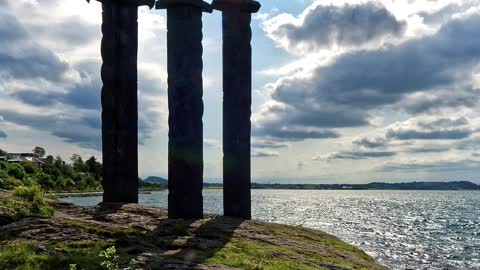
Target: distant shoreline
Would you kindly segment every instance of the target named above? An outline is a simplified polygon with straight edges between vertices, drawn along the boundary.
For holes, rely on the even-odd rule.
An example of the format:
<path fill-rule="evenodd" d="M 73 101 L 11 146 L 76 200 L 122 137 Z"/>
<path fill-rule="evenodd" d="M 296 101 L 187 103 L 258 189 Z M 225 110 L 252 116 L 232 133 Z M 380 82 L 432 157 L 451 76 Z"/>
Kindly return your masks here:
<path fill-rule="evenodd" d="M 103 192 L 79 192 L 77 193 L 47 193 L 46 196 L 57 198 L 73 198 L 92 197 L 96 197 L 103 196 Z M 153 190 L 149 191 L 145 190 L 141 190 L 140 192 L 139 190 L 139 194 L 150 194 L 154 191 L 163 191 L 161 190 Z"/>
<path fill-rule="evenodd" d="M 271 190 L 326 190 L 339 191 L 354 190 L 352 191 L 370 190 L 411 191 L 480 191 L 480 186 L 470 182 L 461 181 L 459 182 L 423 182 L 401 183 L 381 183 L 359 184 L 317 184 L 313 185 L 309 184 L 264 184 L 252 183 L 252 190 L 258 189 Z M 46 195 L 57 198 L 88 197 L 95 197 L 102 196 L 104 192 L 80 192 L 76 193 L 50 193 Z M 223 189 L 222 184 L 205 183 L 203 188 L 208 190 Z M 140 190 L 138 194 L 150 194 L 156 191 L 163 191 L 169 188 L 158 190 L 159 189 L 146 190 Z"/>

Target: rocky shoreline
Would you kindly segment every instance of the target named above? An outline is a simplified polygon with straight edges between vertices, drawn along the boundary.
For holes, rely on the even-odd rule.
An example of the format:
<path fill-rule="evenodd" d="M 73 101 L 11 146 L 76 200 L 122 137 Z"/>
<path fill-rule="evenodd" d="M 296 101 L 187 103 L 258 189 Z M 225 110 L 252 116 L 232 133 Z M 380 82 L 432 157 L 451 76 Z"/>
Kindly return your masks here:
<path fill-rule="evenodd" d="M 55 211 L 51 217 L 20 216 L 8 205 L 17 205 L 24 202 L 10 194 L 0 192 L 0 269 L 68 269 L 74 263 L 77 269 L 101 269 L 102 259 L 97 255 L 110 247 L 115 247 L 115 255 L 112 259 L 116 269 L 189 269 L 216 270 L 242 269 L 287 270 L 310 270 L 317 269 L 350 270 L 356 269 L 383 270 L 388 269 L 375 263 L 373 259 L 361 250 L 345 243 L 333 236 L 320 231 L 296 226 L 289 226 L 257 221 L 249 221 L 220 216 L 208 215 L 199 220 L 176 220 L 168 219 L 166 209 L 133 204 L 117 205 L 104 205 L 92 207 L 81 207 L 51 199 L 45 200 Z M 19 254 L 25 258 L 18 258 Z"/>
<path fill-rule="evenodd" d="M 86 192 L 82 193 L 56 193 L 46 194 L 47 197 L 55 198 L 59 198 L 59 199 L 63 198 L 82 197 L 98 197 L 103 195 L 103 192 Z M 151 191 L 139 191 L 139 194 L 150 194 L 153 192 Z"/>

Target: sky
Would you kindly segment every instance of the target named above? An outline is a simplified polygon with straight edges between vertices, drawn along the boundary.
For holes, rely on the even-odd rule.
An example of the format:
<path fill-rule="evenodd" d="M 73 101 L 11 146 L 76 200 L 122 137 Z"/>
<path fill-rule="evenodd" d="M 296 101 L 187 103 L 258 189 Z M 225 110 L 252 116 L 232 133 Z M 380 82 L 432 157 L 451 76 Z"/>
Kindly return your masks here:
<path fill-rule="evenodd" d="M 480 183 L 480 113 L 478 104 L 480 91 L 480 0 L 270 0 L 261 2 L 263 8 L 252 18 L 253 78 L 252 132 L 252 181 L 268 183 L 345 183 L 466 180 Z M 29 152 L 36 146 L 42 146 L 52 155 L 67 158 L 76 153 L 86 158 L 93 155 L 101 157 L 100 80 L 101 4 L 93 0 L 90 4 L 82 0 L 0 0 L 0 148 L 10 152 Z M 166 11 L 140 7 L 139 12 L 139 165 L 141 177 L 167 175 L 168 122 L 166 56 Z M 206 182 L 219 182 L 222 177 L 222 44 L 221 13 L 203 14 L 204 80 L 204 177 Z"/>

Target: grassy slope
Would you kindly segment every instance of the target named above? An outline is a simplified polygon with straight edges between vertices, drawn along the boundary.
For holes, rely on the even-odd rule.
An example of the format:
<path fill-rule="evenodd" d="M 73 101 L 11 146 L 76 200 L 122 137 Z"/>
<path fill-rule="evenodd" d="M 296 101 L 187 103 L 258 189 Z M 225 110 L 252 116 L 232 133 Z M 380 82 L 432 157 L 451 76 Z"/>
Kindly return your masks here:
<path fill-rule="evenodd" d="M 140 263 L 132 269 L 196 269 L 361 269 L 386 269 L 378 265 L 364 252 L 343 242 L 332 236 L 319 231 L 298 227 L 280 225 L 254 221 L 244 221 L 225 217 L 209 216 L 201 220 L 168 220 L 164 209 L 134 205 L 94 207 L 85 208 L 49 201 L 56 210 L 52 218 L 25 218 L 15 215 L 16 209 L 0 211 L 0 223 L 2 215 L 15 216 L 0 227 L 0 269 L 68 269 L 69 264 L 76 263 L 79 269 L 101 269 L 98 253 L 111 245 L 117 247 L 119 265 L 126 267 L 131 259 L 135 258 Z M 0 192 L 0 205 L 7 205 L 10 200 L 23 201 L 6 193 Z"/>

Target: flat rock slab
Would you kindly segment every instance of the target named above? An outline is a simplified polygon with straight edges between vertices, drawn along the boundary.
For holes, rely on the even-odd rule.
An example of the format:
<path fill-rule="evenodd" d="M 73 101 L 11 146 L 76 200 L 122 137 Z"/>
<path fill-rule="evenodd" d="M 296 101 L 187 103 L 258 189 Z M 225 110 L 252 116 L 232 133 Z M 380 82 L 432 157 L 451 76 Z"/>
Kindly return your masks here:
<path fill-rule="evenodd" d="M 127 267 L 130 260 L 134 258 L 139 262 L 135 269 L 380 269 L 388 269 L 375 263 L 372 258 L 360 250 L 341 241 L 335 237 L 320 231 L 299 227 L 289 226 L 210 215 L 198 220 L 176 220 L 168 219 L 167 209 L 130 204 L 122 205 L 105 205 L 93 207 L 80 207 L 69 204 L 52 201 L 57 211 L 51 219 L 26 218 L 0 227 L 0 246 L 7 246 L 13 243 L 25 241 L 34 245 L 37 254 L 60 257 L 64 257 L 66 261 L 71 254 L 94 257 L 98 256 L 98 248 L 103 249 L 109 246 L 116 246 L 119 256 L 119 265 Z M 78 269 L 91 269 L 84 266 Z"/>

